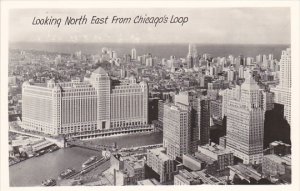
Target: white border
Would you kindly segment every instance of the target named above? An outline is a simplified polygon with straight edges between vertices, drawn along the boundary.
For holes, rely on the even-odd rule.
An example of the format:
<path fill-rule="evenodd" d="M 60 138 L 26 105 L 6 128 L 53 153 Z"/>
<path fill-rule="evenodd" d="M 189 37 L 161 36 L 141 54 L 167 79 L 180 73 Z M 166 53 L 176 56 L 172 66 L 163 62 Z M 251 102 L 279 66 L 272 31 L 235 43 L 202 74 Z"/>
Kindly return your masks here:
<path fill-rule="evenodd" d="M 87 8 L 183 8 L 226 7 L 290 7 L 291 11 L 291 39 L 292 61 L 292 119 L 291 130 L 292 152 L 292 185 L 258 186 L 254 185 L 250 186 L 214 186 L 210 185 L 173 187 L 175 186 L 161 186 L 155 187 L 155 189 L 171 190 L 177 189 L 186 190 L 194 189 L 209 190 L 244 190 L 251 190 L 255 189 L 264 190 L 293 191 L 300 190 L 299 183 L 300 178 L 299 175 L 299 130 L 300 126 L 299 119 L 300 98 L 299 85 L 300 76 L 299 47 L 299 17 L 299 1 L 197 1 L 136 1 L 61 1 L 1 1 L 1 47 L 1 86 L 0 90 L 1 94 L 1 160 L 1 190 L 71 190 L 98 190 L 102 189 L 109 190 L 133 190 L 142 188 L 136 186 L 118 187 L 111 186 L 99 187 L 55 187 L 51 188 L 33 187 L 9 187 L 8 162 L 8 138 L 7 134 L 8 124 L 8 101 L 7 99 L 8 91 L 8 36 L 9 32 L 8 15 L 10 9 L 22 8 L 76 8 L 80 9 Z M 152 186 L 143 186 L 142 189 L 147 191 L 154 190 Z"/>

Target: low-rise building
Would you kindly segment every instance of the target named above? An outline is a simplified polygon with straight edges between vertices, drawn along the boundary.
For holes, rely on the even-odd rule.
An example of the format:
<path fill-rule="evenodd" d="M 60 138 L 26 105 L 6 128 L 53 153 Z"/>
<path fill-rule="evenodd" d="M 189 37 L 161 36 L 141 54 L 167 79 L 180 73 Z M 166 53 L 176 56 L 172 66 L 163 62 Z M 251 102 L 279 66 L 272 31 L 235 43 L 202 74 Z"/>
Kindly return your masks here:
<path fill-rule="evenodd" d="M 160 184 L 156 179 L 152 178 L 151 179 L 147 179 L 143 180 L 137 182 L 137 185 L 160 185 Z"/>
<path fill-rule="evenodd" d="M 198 149 L 199 152 L 217 161 L 218 165 L 218 171 L 222 171 L 223 170 L 228 166 L 229 166 L 233 165 L 234 157 L 232 152 L 225 148 L 213 143 L 202 146 L 199 146 Z"/>
<path fill-rule="evenodd" d="M 163 183 L 168 182 L 173 180 L 174 176 L 174 174 L 178 171 L 176 166 L 176 162 L 169 157 L 166 153 L 166 149 L 163 147 L 158 147 L 160 148 L 151 149 L 147 150 L 147 165 L 160 176 L 160 183 Z"/>
<path fill-rule="evenodd" d="M 194 155 L 186 154 L 184 154 L 183 157 L 183 165 L 188 168 L 194 171 L 201 170 L 204 168 L 205 164 L 205 162 L 199 159 Z"/>
<path fill-rule="evenodd" d="M 203 182 L 199 177 L 199 176 L 187 171 L 187 170 L 184 169 L 179 171 L 179 174 L 175 175 L 174 178 L 174 185 L 198 185 L 203 184 Z"/>
<path fill-rule="evenodd" d="M 136 185 L 138 181 L 145 179 L 145 175 L 144 160 L 140 159 L 140 160 L 132 156 L 122 156 L 118 154 L 117 155 L 113 155 L 110 160 L 111 162 L 111 168 L 113 168 L 114 172 L 114 185 L 120 185 L 118 186 L 127 185 Z"/>
<path fill-rule="evenodd" d="M 262 175 L 259 173 L 254 169 L 250 166 L 245 165 L 245 164 L 240 163 L 237 165 L 227 167 L 231 170 L 230 171 L 229 180 L 233 181 L 235 177 L 239 177 L 241 180 L 245 180 L 250 183 L 251 179 L 255 179 L 253 180 L 258 181 L 262 179 Z"/>
<path fill-rule="evenodd" d="M 285 156 L 281 157 L 277 155 L 273 154 L 269 154 L 271 155 L 266 155 L 263 157 L 262 170 L 263 174 L 267 175 L 267 176 L 271 175 L 269 176 L 283 175 L 287 173 L 287 169 L 291 166 L 291 159 L 289 156 Z"/>
<path fill-rule="evenodd" d="M 273 154 L 283 156 L 289 154 L 291 154 L 291 145 L 284 143 L 281 141 L 275 141 L 269 144 L 270 151 L 270 154 Z"/>

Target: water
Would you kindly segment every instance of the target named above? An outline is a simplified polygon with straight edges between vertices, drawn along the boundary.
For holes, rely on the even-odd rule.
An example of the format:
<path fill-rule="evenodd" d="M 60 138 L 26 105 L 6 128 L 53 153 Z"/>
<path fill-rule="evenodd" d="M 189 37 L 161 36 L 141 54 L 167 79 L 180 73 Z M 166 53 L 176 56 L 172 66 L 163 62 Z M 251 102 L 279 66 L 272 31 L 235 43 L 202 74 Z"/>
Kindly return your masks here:
<path fill-rule="evenodd" d="M 66 53 L 73 53 L 77 51 L 81 51 L 85 54 L 100 54 L 103 47 L 111 48 L 116 51 L 119 57 L 121 57 L 125 54 L 131 54 L 131 49 L 135 47 L 137 51 L 137 55 L 141 55 L 149 53 L 160 58 L 169 58 L 172 54 L 179 58 L 180 57 L 186 57 L 188 50 L 188 43 L 175 44 L 145 44 L 141 43 L 137 44 L 123 43 L 46 43 L 24 42 L 20 42 L 18 43 L 12 43 L 8 46 L 13 49 L 32 50 L 40 50 L 49 52 Z M 267 45 L 231 44 L 196 44 L 197 50 L 199 54 L 208 53 L 215 57 L 226 57 L 231 54 L 234 56 L 244 55 L 245 56 L 254 57 L 260 54 L 274 54 L 274 58 L 278 60 L 280 59 L 281 51 L 291 46 L 289 45 Z"/>
<path fill-rule="evenodd" d="M 9 167 L 9 176 L 10 186 L 35 186 L 40 185 L 43 180 L 50 178 L 57 178 L 60 173 L 67 168 L 71 167 L 77 170 L 81 168 L 82 163 L 92 156 L 97 154 L 97 152 L 81 148 L 72 147 L 74 148 L 69 148 L 61 149 L 52 153 L 49 153 L 39 157 L 35 157 Z M 115 141 L 119 147 L 123 147 L 140 146 L 145 145 L 162 143 L 162 131 L 157 133 L 150 133 L 134 135 L 129 135 L 92 140 L 95 142 L 105 144 L 113 144 Z"/>
<path fill-rule="evenodd" d="M 137 135 L 139 136 L 132 134 L 133 135 L 128 135 L 127 134 L 126 139 L 120 136 L 106 138 L 89 140 L 89 142 L 95 143 L 96 144 L 111 145 L 115 142 L 117 143 L 117 147 L 119 148 L 130 147 L 142 146 L 147 145 L 158 144 L 163 142 L 163 136 L 162 132 L 157 132 L 153 133 L 148 133 L 141 135 Z"/>

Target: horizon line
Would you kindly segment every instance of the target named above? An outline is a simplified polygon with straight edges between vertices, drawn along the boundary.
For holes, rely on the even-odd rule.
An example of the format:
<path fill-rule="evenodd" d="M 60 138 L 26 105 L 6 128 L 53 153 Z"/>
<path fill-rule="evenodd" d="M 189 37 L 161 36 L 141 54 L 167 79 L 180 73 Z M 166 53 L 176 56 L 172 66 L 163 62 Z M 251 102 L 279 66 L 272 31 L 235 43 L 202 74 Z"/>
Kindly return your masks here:
<path fill-rule="evenodd" d="M 9 41 L 9 44 L 28 43 L 43 44 L 43 43 L 48 44 L 52 43 L 53 44 L 59 43 L 76 44 L 102 44 L 100 43 L 107 44 L 195 44 L 212 45 L 287 45 L 291 46 L 291 43 L 210 43 L 196 42 L 190 43 L 192 42 L 55 42 L 47 41 L 43 42 L 29 41 Z"/>

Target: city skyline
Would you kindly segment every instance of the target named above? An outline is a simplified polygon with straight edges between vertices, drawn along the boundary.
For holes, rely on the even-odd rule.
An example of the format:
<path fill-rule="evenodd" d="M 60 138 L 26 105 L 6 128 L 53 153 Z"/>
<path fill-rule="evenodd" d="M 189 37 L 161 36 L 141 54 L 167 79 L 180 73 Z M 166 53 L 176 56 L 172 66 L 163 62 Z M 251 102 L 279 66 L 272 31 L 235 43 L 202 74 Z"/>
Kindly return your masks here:
<path fill-rule="evenodd" d="M 276 101 L 274 94 L 268 87 L 275 87 L 279 84 L 291 85 L 290 66 L 290 49 L 283 50 L 280 61 L 274 59 L 274 54 L 260 54 L 253 58 L 241 55 L 237 56 L 216 57 L 205 53 L 199 58 L 196 45 L 190 44 L 186 50 L 186 54 L 184 58 L 171 55 L 169 59 L 158 59 L 153 53 L 139 54 L 139 49 L 133 48 L 123 55 L 113 49 L 103 47 L 98 55 L 87 55 L 78 50 L 72 54 L 48 53 L 36 51 L 11 50 L 10 80 L 9 84 L 10 116 L 15 116 L 18 122 L 11 121 L 10 137 L 10 164 L 17 167 L 16 159 L 29 160 L 34 156 L 42 160 L 40 156 L 56 150 L 63 150 L 67 147 L 78 147 L 102 151 L 84 162 L 79 170 L 68 168 L 54 164 L 53 168 L 57 169 L 61 172 L 56 180 L 57 173 L 47 173 L 40 171 L 46 176 L 42 179 L 32 176 L 33 181 L 41 181 L 44 186 L 64 185 L 66 181 L 76 182 L 76 176 L 87 180 L 84 184 L 98 185 L 89 175 L 97 175 L 93 169 L 99 169 L 103 176 L 95 180 L 100 180 L 100 185 L 151 185 L 252 184 L 291 184 L 291 160 L 290 123 L 284 110 L 289 109 L 290 105 Z M 160 139 L 156 134 L 155 144 L 135 147 L 119 146 L 119 140 L 131 136 L 135 138 L 142 134 L 149 136 L 157 132 L 163 135 Z M 37 134 L 47 137 L 47 140 L 30 139 L 34 144 L 28 146 L 26 141 L 19 142 L 13 135 L 24 132 L 32 136 Z M 267 128 L 278 129 L 283 126 L 284 135 L 278 134 L 273 138 Z M 115 135 L 122 135 L 111 145 L 102 142 L 104 137 L 110 138 Z M 275 118 L 282 120 L 276 125 L 269 122 Z M 23 181 L 19 184 L 14 178 L 13 185 L 27 185 Z M 285 175 L 277 180 L 271 179 L 275 175 Z M 63 174 L 72 174 L 68 178 Z M 19 173 L 14 171 L 11 176 Z"/>
<path fill-rule="evenodd" d="M 132 2 L 131 6 L 124 8 L 111 7 L 75 8 L 9 9 L 8 14 L 8 94 L 5 98 L 8 102 L 8 135 L 7 164 L 9 168 L 8 187 L 37 186 L 97 186 L 164 185 L 182 185 L 283 185 L 294 185 L 296 153 L 291 149 L 296 147 L 292 131 L 295 125 L 292 119 L 292 71 L 295 62 L 292 58 L 297 50 L 294 45 L 294 8 L 286 6 L 258 7 L 215 7 L 197 7 L 185 2 L 187 6 L 140 7 Z M 145 23 L 147 19 L 161 18 L 163 23 Z M 171 22 L 172 18 L 182 19 L 186 23 Z"/>
<path fill-rule="evenodd" d="M 124 43 L 184 43 L 188 42 L 195 43 L 222 44 L 290 44 L 290 8 L 205 8 L 189 9 L 185 8 L 177 9 L 154 9 L 147 9 L 119 9 L 117 16 L 122 17 L 146 16 L 151 17 L 161 17 L 166 16 L 171 17 L 172 15 L 189 17 L 189 21 L 185 25 L 173 24 L 158 24 L 156 27 L 152 24 L 141 24 L 137 25 L 133 24 L 80 25 L 72 26 L 66 26 L 62 25 L 58 28 L 57 26 L 36 26 L 31 24 L 34 17 L 45 18 L 46 16 L 56 18 L 61 17 L 63 23 L 65 17 L 69 16 L 78 17 L 85 15 L 89 18 L 93 16 L 104 17 L 108 16 L 112 18 L 110 9 L 98 9 L 85 11 L 85 9 L 66 10 L 62 11 L 55 9 L 42 9 L 33 11 L 29 9 L 27 10 L 13 10 L 10 15 L 10 31 L 9 42 L 67 42 L 88 43 L 93 42 L 97 43 L 101 42 L 105 43 L 109 42 Z M 16 30 L 22 27 L 22 31 Z"/>

